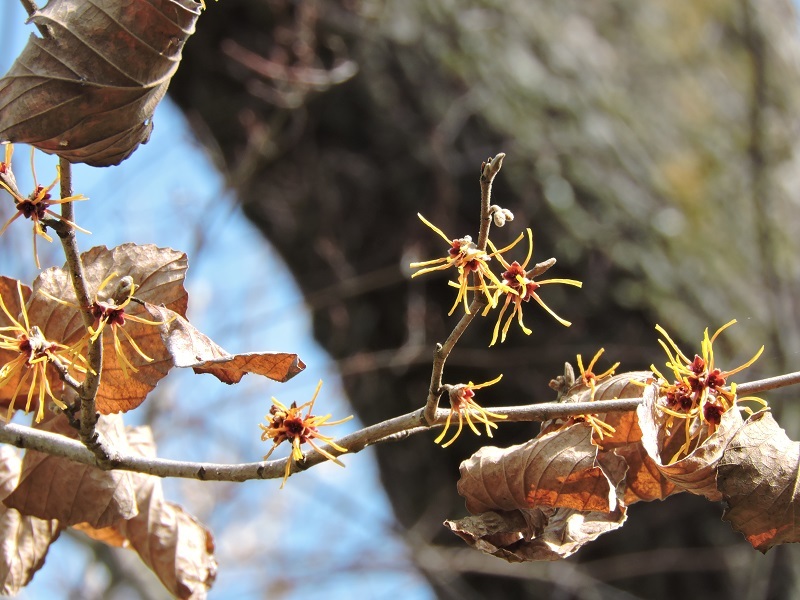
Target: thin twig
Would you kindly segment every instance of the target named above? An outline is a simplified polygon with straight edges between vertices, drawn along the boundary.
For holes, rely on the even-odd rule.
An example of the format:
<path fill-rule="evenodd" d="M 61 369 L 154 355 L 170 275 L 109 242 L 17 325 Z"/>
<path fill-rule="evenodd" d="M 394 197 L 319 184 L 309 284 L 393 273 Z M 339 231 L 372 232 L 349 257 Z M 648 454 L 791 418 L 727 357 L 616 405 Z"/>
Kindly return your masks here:
<path fill-rule="evenodd" d="M 102 334 L 93 341 L 89 341 L 87 355 L 88 369 L 84 380 L 78 391 L 80 406 L 80 434 L 82 442 L 95 453 L 98 458 L 102 460 L 110 454 L 108 448 L 96 431 L 97 415 L 95 408 L 95 400 L 101 377 L 103 358 Z M 67 267 L 84 323 L 87 329 L 95 323 L 90 308 L 92 303 L 86 283 L 84 267 L 81 259 L 74 229 L 68 225 L 57 230 L 66 257 Z M 73 196 L 71 163 L 63 158 L 59 159 L 60 174 L 60 185 L 61 199 Z M 62 203 L 62 225 L 75 220 L 73 202 Z"/>
<path fill-rule="evenodd" d="M 428 395 L 423 413 L 425 420 L 429 425 L 434 423 L 441 391 L 444 365 L 450 353 L 462 335 L 475 317 L 486 304 L 486 300 L 481 292 L 476 289 L 471 303 L 468 310 L 461 318 L 448 337 L 444 344 L 437 344 L 434 354 L 431 379 Z M 492 159 L 489 159 L 481 165 L 480 185 L 481 193 L 480 225 L 477 245 L 480 250 L 485 251 L 491 224 L 491 216 L 490 211 L 492 182 L 502 166 L 505 153 L 500 153 Z M 472 275 L 477 281 L 477 273 Z"/>
<path fill-rule="evenodd" d="M 35 12 L 39 10 L 34 0 L 21 0 L 21 3 L 28 14 L 29 18 L 33 16 Z M 36 27 L 44 38 L 51 38 L 51 33 L 47 27 L 39 23 L 35 23 Z"/>

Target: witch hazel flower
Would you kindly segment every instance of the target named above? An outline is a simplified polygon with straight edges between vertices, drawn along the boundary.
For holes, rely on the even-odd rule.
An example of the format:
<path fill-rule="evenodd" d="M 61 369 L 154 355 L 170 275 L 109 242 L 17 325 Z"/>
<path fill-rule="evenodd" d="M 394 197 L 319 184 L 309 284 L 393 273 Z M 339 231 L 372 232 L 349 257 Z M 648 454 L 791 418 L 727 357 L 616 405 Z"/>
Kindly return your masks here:
<path fill-rule="evenodd" d="M 352 415 L 336 421 L 329 421 L 331 414 L 321 416 L 311 415 L 314 404 L 322 385 L 321 379 L 310 401 L 298 407 L 294 402 L 288 407 L 273 397 L 269 414 L 265 416 L 266 424 L 258 424 L 262 431 L 261 441 L 273 440 L 273 446 L 265 456 L 263 460 L 268 460 L 276 448 L 284 442 L 288 441 L 292 447 L 290 457 L 287 461 L 281 488 L 283 488 L 291 472 L 291 464 L 303 460 L 304 454 L 301 446 L 306 443 L 327 459 L 340 466 L 345 466 L 337 457 L 315 443 L 315 439 L 323 442 L 340 453 L 346 453 L 347 449 L 335 443 L 332 437 L 320 433 L 319 427 L 336 425 L 353 419 Z M 309 407 L 306 414 L 302 414 L 305 407 Z"/>
<path fill-rule="evenodd" d="M 529 227 L 526 231 L 529 244 L 527 256 L 522 264 L 516 261 L 509 264 L 502 255 L 505 249 L 498 252 L 490 240 L 488 243 L 492 250 L 492 256 L 496 256 L 498 260 L 506 270 L 501 276 L 502 282 L 495 287 L 492 301 L 483 311 L 484 317 L 494 307 L 498 304 L 501 296 L 505 295 L 505 300 L 498 316 L 489 347 L 494 345 L 500 336 L 500 343 L 504 342 L 510 327 L 515 317 L 521 329 L 527 336 L 533 332 L 523 324 L 523 302 L 527 302 L 533 299 L 561 324 L 568 327 L 572 323 L 557 315 L 541 298 L 538 293 L 538 289 L 543 285 L 560 283 L 574 286 L 578 288 L 582 287 L 582 282 L 571 279 L 552 279 L 535 281 L 534 278 L 542 274 L 556 263 L 554 259 L 538 264 L 528 271 L 527 266 L 531 259 L 533 250 L 532 232 Z M 510 306 L 511 310 L 501 330 L 504 315 Z"/>
<path fill-rule="evenodd" d="M 87 343 L 96 341 L 106 327 L 110 327 L 113 337 L 113 346 L 120 365 L 124 373 L 127 377 L 129 368 L 133 373 L 138 371 L 127 356 L 124 350 L 120 336 L 124 338 L 135 352 L 148 363 L 154 361 L 139 346 L 133 337 L 124 327 L 126 320 L 154 326 L 164 325 L 168 321 L 153 321 L 127 313 L 126 309 L 134 299 L 134 294 L 137 287 L 134 282 L 132 277 L 126 276 L 120 278 L 113 293 L 108 297 L 101 296 L 104 289 L 118 274 L 114 271 L 101 283 L 89 308 L 95 320 L 94 326 L 88 328 L 87 334 L 76 346 L 81 347 Z M 56 302 L 76 308 L 75 304 L 55 297 L 40 289 L 39 293 Z"/>
<path fill-rule="evenodd" d="M 85 359 L 72 348 L 57 342 L 47 340 L 39 327 L 30 323 L 24 301 L 21 284 L 17 281 L 17 291 L 21 308 L 21 322 L 11 314 L 0 294 L 0 308 L 10 325 L 0 327 L 0 349 L 15 354 L 14 358 L 0 366 L 0 388 L 17 381 L 12 394 L 6 417 L 7 422 L 12 417 L 17 397 L 27 384 L 28 389 L 25 407 L 26 412 L 30 411 L 34 398 L 38 399 L 37 422 L 42 421 L 45 403 L 48 397 L 61 409 L 67 409 L 67 405 L 53 393 L 48 376 L 48 365 L 57 364 L 64 369 L 72 368 L 86 374 L 87 368 L 79 362 L 85 363 Z"/>
<path fill-rule="evenodd" d="M 447 315 L 452 315 L 459 303 L 463 303 L 466 314 L 470 313 L 467 302 L 467 290 L 478 290 L 483 294 L 489 304 L 494 305 L 493 289 L 503 287 L 502 283 L 491 270 L 488 264 L 493 256 L 479 248 L 469 235 L 459 238 L 451 239 L 441 230 L 418 213 L 420 220 L 442 238 L 450 246 L 446 256 L 427 261 L 410 263 L 410 267 L 421 269 L 412 275 L 412 278 L 438 270 L 445 270 L 453 267 L 458 271 L 457 283 L 451 285 L 459 289 L 455 302 Z M 474 287 L 470 285 L 469 277 L 471 273 L 475 273 L 477 281 Z M 522 238 L 518 239 L 502 251 L 508 250 Z"/>
<path fill-rule="evenodd" d="M 612 376 L 621 363 L 617 362 L 603 372 L 598 374 L 593 371 L 598 360 L 604 352 L 604 348 L 600 348 L 585 368 L 580 354 L 577 355 L 577 362 L 580 373 L 580 383 L 587 387 L 590 392 L 590 402 L 594 402 L 596 393 L 597 383 L 607 378 Z M 599 440 L 603 440 L 607 436 L 613 435 L 616 431 L 614 427 L 604 421 L 596 414 L 577 415 L 570 420 L 573 422 L 585 422 L 590 425 Z"/>
<path fill-rule="evenodd" d="M 487 436 L 492 437 L 492 429 L 498 426 L 490 419 L 504 419 L 508 416 L 491 412 L 482 407 L 474 400 L 475 390 L 490 386 L 500 381 L 503 374 L 492 380 L 481 384 L 470 383 L 443 386 L 448 393 L 451 408 L 442 431 L 433 442 L 438 444 L 445 438 L 454 414 L 458 419 L 458 427 L 456 433 L 446 442 L 442 444 L 443 449 L 447 447 L 457 439 L 462 431 L 464 419 L 475 435 L 481 435 L 474 423 L 473 419 L 485 425 Z"/>
<path fill-rule="evenodd" d="M 10 224 L 19 218 L 23 217 L 31 220 L 33 224 L 33 250 L 36 267 L 41 269 L 37 248 L 37 237 L 41 237 L 49 242 L 53 241 L 51 236 L 47 232 L 43 221 L 48 216 L 63 222 L 80 231 L 88 234 L 91 233 L 51 210 L 51 206 L 75 201 L 86 200 L 84 195 L 76 195 L 59 199 L 52 198 L 51 191 L 61 181 L 60 166 L 56 167 L 57 173 L 56 177 L 50 185 L 46 187 L 38 184 L 34 164 L 34 155 L 32 149 L 31 156 L 31 169 L 34 181 L 34 190 L 26 197 L 21 195 L 15 183 L 11 169 L 11 158 L 13 154 L 13 144 L 6 144 L 5 159 L 0 165 L 0 186 L 11 195 L 15 203 L 16 211 L 0 230 L 0 236 L 4 233 Z"/>
<path fill-rule="evenodd" d="M 668 357 L 666 365 L 674 377 L 669 379 L 652 364 L 650 369 L 657 378 L 656 382 L 662 403 L 657 404 L 658 409 L 667 415 L 665 427 L 668 437 L 681 433 L 684 437 L 683 444 L 668 463 L 671 464 L 687 456 L 716 430 L 724 413 L 736 406 L 749 414 L 753 413 L 752 409 L 740 404 L 750 400 L 763 406 L 767 405 L 763 399 L 751 396 L 741 398 L 736 395 L 736 383 L 727 384 L 730 377 L 752 365 L 760 356 L 764 349 L 763 345 L 750 360 L 732 370 L 723 370 L 716 365 L 713 347 L 713 343 L 724 330 L 736 323 L 735 319 L 723 325 L 711 337 L 706 327 L 701 345 L 701 352 L 690 359 L 678 346 L 660 325 L 656 325 L 656 330 L 666 338 L 658 340 Z M 679 423 L 684 426 L 676 428 Z"/>

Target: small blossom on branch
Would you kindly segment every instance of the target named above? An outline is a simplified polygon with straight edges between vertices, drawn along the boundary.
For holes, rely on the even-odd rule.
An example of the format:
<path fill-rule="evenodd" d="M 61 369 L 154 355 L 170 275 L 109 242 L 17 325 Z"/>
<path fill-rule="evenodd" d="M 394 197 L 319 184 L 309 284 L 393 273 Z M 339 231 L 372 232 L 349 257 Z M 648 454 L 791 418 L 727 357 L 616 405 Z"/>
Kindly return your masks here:
<path fill-rule="evenodd" d="M 332 437 L 324 435 L 319 432 L 319 427 L 336 425 L 353 419 L 352 415 L 342 419 L 329 422 L 331 415 L 317 416 L 311 414 L 316 399 L 322 384 L 320 380 L 310 401 L 298 407 L 294 402 L 288 407 L 283 404 L 273 397 L 269 414 L 265 417 L 267 424 L 258 424 L 262 431 L 261 441 L 273 440 L 273 446 L 264 457 L 266 461 L 278 446 L 285 441 L 289 441 L 292 448 L 290 458 L 287 462 L 283 480 L 280 488 L 283 488 L 290 474 L 292 461 L 296 463 L 305 457 L 300 445 L 307 443 L 326 458 L 340 466 L 345 467 L 334 455 L 317 445 L 314 440 L 319 440 L 329 445 L 341 454 L 348 451 L 334 442 Z M 302 414 L 305 407 L 309 407 L 306 414 Z"/>
<path fill-rule="evenodd" d="M 6 417 L 7 422 L 11 419 L 16 399 L 24 385 L 28 384 L 28 390 L 25 411 L 29 413 L 34 396 L 38 399 L 37 423 L 44 417 L 44 404 L 48 396 L 60 409 L 66 409 L 67 405 L 53 394 L 47 374 L 47 364 L 56 363 L 67 368 L 71 367 L 82 373 L 86 373 L 86 368 L 74 361 L 86 362 L 84 358 L 73 349 L 62 344 L 47 340 L 38 326 L 31 326 L 23 298 L 21 283 L 17 282 L 17 288 L 22 314 L 22 322 L 12 315 L 0 294 L 0 308 L 11 325 L 0 327 L 0 349 L 18 354 L 0 367 L 0 388 L 18 378 L 17 384 L 12 394 Z"/>
<path fill-rule="evenodd" d="M 134 293 L 137 287 L 130 276 L 120 278 L 114 293 L 104 300 L 100 300 L 100 295 L 103 290 L 118 274 L 114 271 L 101 283 L 89 308 L 95 320 L 95 327 L 89 327 L 87 334 L 76 346 L 80 348 L 86 343 L 96 341 L 106 327 L 110 325 L 113 336 L 113 345 L 121 367 L 126 377 L 129 369 L 134 372 L 138 371 L 125 354 L 118 332 L 121 332 L 134 351 L 147 362 L 154 361 L 138 345 L 131 334 L 126 331 L 124 327 L 126 320 L 137 322 L 142 324 L 158 326 L 166 323 L 162 321 L 151 321 L 138 316 L 126 313 L 126 309 L 134 298 Z M 55 297 L 40 289 L 39 292 L 55 302 L 77 308 L 74 304 Z"/>
<path fill-rule="evenodd" d="M 590 401 L 594 401 L 596 392 L 596 384 L 600 381 L 613 375 L 620 362 L 616 362 L 608 369 L 602 373 L 596 375 L 593 371 L 595 364 L 604 352 L 604 348 L 601 348 L 593 357 L 586 368 L 584 368 L 581 354 L 577 354 L 577 362 L 580 373 L 580 382 L 590 390 Z M 589 424 L 599 439 L 603 440 L 606 435 L 611 435 L 617 432 L 615 428 L 599 418 L 597 414 L 588 414 L 577 416 L 572 418 L 573 423 L 582 421 Z"/>
<path fill-rule="evenodd" d="M 86 200 L 86 196 L 78 195 L 60 199 L 52 199 L 50 192 L 59 182 L 61 178 L 60 167 L 56 165 L 57 175 L 53 182 L 47 187 L 38 184 L 31 150 L 31 166 L 34 182 L 34 189 L 29 196 L 23 197 L 13 183 L 13 177 L 0 177 L 0 186 L 8 192 L 13 197 L 16 207 L 16 212 L 0 229 L 1 236 L 11 223 L 20 217 L 31 219 L 33 223 L 33 249 L 36 267 L 41 269 L 37 249 L 37 235 L 49 242 L 53 239 L 47 234 L 44 219 L 49 216 L 85 233 L 91 233 L 72 222 L 64 218 L 50 209 L 51 206 L 75 201 Z M 12 144 L 7 144 L 5 156 L 6 160 L 2 163 L 3 173 L 10 172 L 10 162 L 13 151 Z"/>
<path fill-rule="evenodd" d="M 713 345 L 720 333 L 735 323 L 735 318 L 722 326 L 710 337 L 706 327 L 701 345 L 701 354 L 695 354 L 693 359 L 688 358 L 660 325 L 656 325 L 656 330 L 663 335 L 666 341 L 659 339 L 659 343 L 667 354 L 666 366 L 672 371 L 674 378 L 671 382 L 652 364 L 651 369 L 656 377 L 660 395 L 664 400 L 664 404 L 658 404 L 658 409 L 669 416 L 665 425 L 668 435 L 674 435 L 672 428 L 676 422 L 682 421 L 685 441 L 670 461 L 669 465 L 691 453 L 693 441 L 696 447 L 715 431 L 721 420 L 722 414 L 745 401 L 752 401 L 764 406 L 768 405 L 763 399 L 755 397 L 737 398 L 736 384 L 732 383 L 726 388 L 728 378 L 752 365 L 760 356 L 764 349 L 763 345 L 750 360 L 735 369 L 725 371 L 716 366 Z M 748 406 L 739 407 L 750 415 L 754 412 Z"/>
<path fill-rule="evenodd" d="M 454 266 L 458 272 L 457 282 L 454 286 L 460 288 L 457 297 L 448 315 L 452 315 L 459 303 L 463 302 L 466 313 L 470 313 L 467 302 L 467 290 L 476 289 L 483 293 L 489 303 L 493 304 L 492 286 L 499 288 L 503 285 L 492 272 L 487 263 L 491 260 L 491 255 L 477 246 L 468 235 L 461 238 L 451 239 L 441 230 L 418 213 L 420 220 L 446 241 L 450 247 L 447 256 L 427 261 L 410 263 L 410 267 L 421 269 L 412 275 L 414 277 L 438 270 L 445 270 Z M 469 287 L 469 273 L 475 273 L 477 280 L 475 287 Z M 509 249 L 521 239 L 519 238 L 504 250 Z"/>
<path fill-rule="evenodd" d="M 505 341 L 510 326 L 515 316 L 522 331 L 528 336 L 533 332 L 523 324 L 522 303 L 527 302 L 532 298 L 560 323 L 565 326 L 571 326 L 570 322 L 560 317 L 551 309 L 547 306 L 537 293 L 538 288 L 543 285 L 557 283 L 570 285 L 581 288 L 582 282 L 570 279 L 554 279 L 534 281 L 533 277 L 540 275 L 550 267 L 555 262 L 537 265 L 529 271 L 525 271 L 532 256 L 533 248 L 532 230 L 528 227 L 527 232 L 529 248 L 526 258 L 522 264 L 516 261 L 509 263 L 503 258 L 502 254 L 506 249 L 497 251 L 491 241 L 487 242 L 493 251 L 491 256 L 496 256 L 506 270 L 502 275 L 502 283 L 495 287 L 492 301 L 483 311 L 484 316 L 497 304 L 501 295 L 505 294 L 506 298 L 498 316 L 490 346 L 494 345 L 497 341 L 499 333 L 501 343 Z M 500 326 L 508 306 L 512 306 L 511 311 L 503 326 L 500 335 Z"/>
<path fill-rule="evenodd" d="M 501 380 L 502 374 L 493 380 L 477 385 L 472 383 L 449 386 L 443 386 L 448 393 L 451 408 L 446 420 L 443 430 L 433 442 L 438 444 L 444 439 L 450 426 L 452 415 L 458 415 L 458 429 L 451 439 L 441 445 L 445 449 L 458 438 L 463 428 L 464 419 L 475 434 L 479 436 L 480 434 L 472 419 L 485 424 L 487 436 L 492 437 L 491 428 L 497 428 L 496 424 L 489 419 L 505 419 L 507 415 L 502 415 L 491 412 L 478 405 L 474 400 L 474 391 L 494 384 Z"/>

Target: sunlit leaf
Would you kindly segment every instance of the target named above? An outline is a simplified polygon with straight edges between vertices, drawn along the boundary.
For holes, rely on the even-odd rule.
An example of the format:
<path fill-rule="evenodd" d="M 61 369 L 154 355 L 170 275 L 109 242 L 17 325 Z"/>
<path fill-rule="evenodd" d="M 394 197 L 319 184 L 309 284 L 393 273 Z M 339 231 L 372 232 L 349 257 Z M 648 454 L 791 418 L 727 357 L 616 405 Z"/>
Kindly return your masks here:
<path fill-rule="evenodd" d="M 42 567 L 49 547 L 58 537 L 62 528 L 57 521 L 40 519 L 36 517 L 23 515 L 15 509 L 0 504 L 0 571 L 1 593 L 7 595 L 15 594 L 30 581 L 36 571 Z M 14 450 L 7 446 L 0 446 L 0 496 L 5 496 L 15 487 L 20 474 L 21 461 Z"/>
<path fill-rule="evenodd" d="M 149 138 L 152 127 L 152 116 L 180 62 L 183 45 L 192 33 L 199 13 L 199 3 L 188 0 L 51 0 L 31 17 L 34 23 L 47 28 L 51 36 L 44 39 L 35 34 L 0 83 L 0 139 L 33 144 L 45 152 L 57 154 L 70 161 L 102 166 L 118 164 Z"/>
<path fill-rule="evenodd" d="M 261 375 L 280 382 L 286 381 L 303 370 L 305 365 L 296 354 L 279 352 L 258 352 L 230 354 L 197 329 L 182 317 L 167 309 L 149 304 L 145 306 L 152 318 L 164 322 L 160 329 L 164 345 L 172 356 L 176 367 L 191 368 L 198 373 L 210 373 L 223 382 L 229 384 L 238 383 L 246 373 Z"/>
<path fill-rule="evenodd" d="M 136 496 L 130 473 L 125 471 L 106 471 L 59 457 L 28 450 L 23 459 L 19 484 L 4 500 L 5 505 L 16 509 L 23 514 L 46 519 L 56 519 L 64 526 L 85 522 L 96 528 L 101 528 L 137 514 Z M 120 416 L 110 416 L 99 419 L 97 429 L 111 446 L 124 453 L 127 448 L 126 437 Z M 35 424 L 35 428 L 77 439 L 77 433 L 69 424 L 64 416 L 50 414 L 42 422 Z"/>
<path fill-rule="evenodd" d="M 797 516 L 800 502 L 800 443 L 791 440 L 775 421 L 769 411 L 762 411 L 750 417 L 729 443 L 719 462 L 717 482 L 720 491 L 728 506 L 723 517 L 751 543 L 753 547 L 763 552 L 778 544 L 800 541 L 800 523 Z"/>

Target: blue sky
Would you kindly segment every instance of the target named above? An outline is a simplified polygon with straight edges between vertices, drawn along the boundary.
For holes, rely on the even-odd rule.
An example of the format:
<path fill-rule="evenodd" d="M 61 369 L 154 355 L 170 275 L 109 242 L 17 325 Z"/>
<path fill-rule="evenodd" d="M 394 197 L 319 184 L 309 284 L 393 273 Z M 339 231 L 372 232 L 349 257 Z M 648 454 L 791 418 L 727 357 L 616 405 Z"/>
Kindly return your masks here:
<path fill-rule="evenodd" d="M 78 236 L 82 251 L 97 245 L 113 246 L 128 241 L 173 247 L 187 252 L 190 266 L 186 283 L 190 296 L 189 316 L 195 325 L 231 352 L 274 350 L 297 352 L 307 365 L 306 371 L 284 385 L 249 376 L 238 386 L 228 387 L 207 376 L 171 372 L 142 407 L 125 416 L 132 425 L 145 419 L 152 423 L 162 457 L 235 462 L 258 460 L 270 446 L 260 441 L 258 427 L 274 396 L 286 403 L 308 401 L 319 379 L 325 381 L 316 406 L 321 413 L 331 412 L 336 418 L 350 414 L 333 363 L 311 338 L 309 316 L 292 278 L 275 253 L 243 215 L 176 108 L 167 99 L 157 109 L 152 140 L 119 166 L 99 170 L 78 164 L 73 171 L 75 191 L 91 198 L 76 205 L 76 221 L 93 234 Z M 393 532 L 392 515 L 380 484 L 371 451 L 345 458 L 346 470 L 329 463 L 291 478 L 280 493 L 278 481 L 225 484 L 184 481 L 165 481 L 166 497 L 179 502 L 210 526 L 216 537 L 219 573 L 211 598 L 304 597 L 310 592 L 332 598 L 379 597 L 433 598 L 425 582 L 409 568 L 408 550 Z M 102 586 L 104 571 L 92 567 L 89 553 L 65 535 L 52 548 L 47 562 L 20 598 L 60 597 L 77 581 Z M 38 274 L 31 255 L 31 233 L 28 221 L 16 221 L 0 240 L 0 273 L 29 282 Z M 24 25 L 25 13 L 13 0 L 0 7 L 0 72 L 6 72 L 34 28 Z M 30 185 L 27 146 L 17 146 L 13 166 L 23 193 Z M 36 152 L 38 181 L 49 183 L 55 175 L 55 159 Z M 38 243 L 43 268 L 64 263 L 58 245 Z M 2 223 L 9 217 L 10 198 L 0 194 Z M 354 420 L 339 427 L 335 432 L 345 434 L 360 425 Z M 259 308 L 257 323 L 246 318 L 254 306 Z M 247 276 L 235 277 L 230 265 Z"/>

